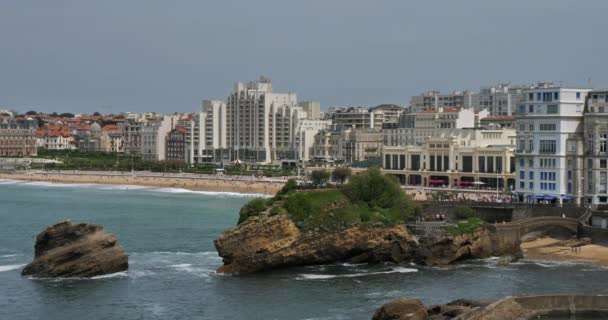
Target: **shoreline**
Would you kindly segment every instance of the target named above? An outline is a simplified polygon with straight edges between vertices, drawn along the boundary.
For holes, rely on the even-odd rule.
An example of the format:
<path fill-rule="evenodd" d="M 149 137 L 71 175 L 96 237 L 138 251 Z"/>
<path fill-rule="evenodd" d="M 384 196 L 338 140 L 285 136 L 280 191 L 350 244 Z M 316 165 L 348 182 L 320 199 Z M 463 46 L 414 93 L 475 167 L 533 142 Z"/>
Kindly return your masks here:
<path fill-rule="evenodd" d="M 522 243 L 522 247 L 525 259 L 554 261 L 576 263 L 585 264 L 603 267 L 608 267 L 608 247 L 595 244 L 589 244 L 580 246 L 580 252 L 573 252 L 570 246 L 561 245 L 562 240 L 560 240 L 548 237 L 544 237 L 533 241 Z"/>
<path fill-rule="evenodd" d="M 27 172 L 0 173 L 0 179 L 57 183 L 124 185 L 132 185 L 149 187 L 172 188 L 181 188 L 195 191 L 228 192 L 252 194 L 274 195 L 284 184 L 288 180 L 284 179 L 260 178 L 225 176 L 221 177 L 210 175 L 184 174 L 169 174 L 146 172 L 111 172 L 89 171 L 25 171 Z"/>

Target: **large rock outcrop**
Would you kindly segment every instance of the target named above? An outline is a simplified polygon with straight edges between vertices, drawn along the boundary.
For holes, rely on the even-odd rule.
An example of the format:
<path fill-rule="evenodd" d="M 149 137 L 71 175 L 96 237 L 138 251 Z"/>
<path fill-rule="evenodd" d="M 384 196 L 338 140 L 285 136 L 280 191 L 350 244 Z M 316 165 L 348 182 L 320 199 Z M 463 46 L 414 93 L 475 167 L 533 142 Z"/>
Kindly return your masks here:
<path fill-rule="evenodd" d="M 428 318 L 427 308 L 422 303 L 419 299 L 412 299 L 402 298 L 387 303 L 380 307 L 375 313 L 372 320 L 427 320 Z"/>
<path fill-rule="evenodd" d="M 66 221 L 48 227 L 36 237 L 35 259 L 22 270 L 22 275 L 44 278 L 63 277 L 90 277 L 128 270 L 128 256 L 118 243 L 116 237 L 106 232 L 101 225 L 86 223 L 76 224 Z"/>
<path fill-rule="evenodd" d="M 288 266 L 320 264 L 340 261 L 357 262 L 402 261 L 411 260 L 416 244 L 415 238 L 410 235 L 404 225 L 399 226 L 379 228 L 365 228 L 355 227 L 336 232 L 326 232 L 316 231 L 301 232 L 291 220 L 284 215 L 252 217 L 237 227 L 225 231 L 214 242 L 219 255 L 223 258 L 224 265 L 218 269 L 219 272 L 234 273 L 246 273 Z"/>
<path fill-rule="evenodd" d="M 520 247 L 502 243 L 497 235 L 495 230 L 488 226 L 484 226 L 476 231 L 456 236 L 438 235 L 423 236 L 419 238 L 419 244 L 416 254 L 416 262 L 420 264 L 431 265 L 445 265 L 453 263 L 460 260 L 471 259 L 478 259 L 496 256 L 501 256 L 508 255 L 514 258 L 519 258 L 523 256 Z"/>
<path fill-rule="evenodd" d="M 215 246 L 224 263 L 217 272 L 234 273 L 247 273 L 289 266 L 321 264 L 336 262 L 414 262 L 427 265 L 443 265 L 470 258 L 483 258 L 508 254 L 517 257 L 521 252 L 519 248 L 504 248 L 496 238 L 495 232 L 485 227 L 475 232 L 455 237 L 444 234 L 439 236 L 427 236 L 418 238 L 410 234 L 405 225 L 372 228 L 354 227 L 334 232 L 312 231 L 302 231 L 287 217 L 283 215 L 270 216 L 262 215 L 250 218 L 238 226 L 225 231 L 215 241 Z"/>

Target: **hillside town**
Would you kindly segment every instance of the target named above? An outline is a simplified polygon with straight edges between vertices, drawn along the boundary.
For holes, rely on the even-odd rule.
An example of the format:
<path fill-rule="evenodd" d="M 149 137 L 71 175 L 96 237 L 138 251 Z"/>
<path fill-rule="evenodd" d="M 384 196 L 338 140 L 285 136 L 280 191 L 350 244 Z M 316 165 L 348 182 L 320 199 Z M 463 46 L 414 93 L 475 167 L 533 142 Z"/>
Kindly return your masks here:
<path fill-rule="evenodd" d="M 447 93 L 431 90 L 412 97 L 408 104 L 380 104 L 376 106 L 329 106 L 323 109 L 318 101 L 299 101 L 295 93 L 276 93 L 269 78 L 261 77 L 255 81 L 237 83 L 224 100 L 203 100 L 199 112 L 163 114 L 156 113 L 83 114 L 0 111 L 0 157 L 36 157 L 40 150 L 72 150 L 133 155 L 149 161 L 175 161 L 192 165 L 211 164 L 219 166 L 236 163 L 265 164 L 296 168 L 348 166 L 356 168 L 380 166 L 384 172 L 395 176 L 406 186 L 489 189 L 507 191 L 522 201 L 547 203 L 595 205 L 608 203 L 608 90 L 564 86 L 551 83 L 524 85 L 502 84 L 480 88 L 476 91 L 463 90 Z"/>

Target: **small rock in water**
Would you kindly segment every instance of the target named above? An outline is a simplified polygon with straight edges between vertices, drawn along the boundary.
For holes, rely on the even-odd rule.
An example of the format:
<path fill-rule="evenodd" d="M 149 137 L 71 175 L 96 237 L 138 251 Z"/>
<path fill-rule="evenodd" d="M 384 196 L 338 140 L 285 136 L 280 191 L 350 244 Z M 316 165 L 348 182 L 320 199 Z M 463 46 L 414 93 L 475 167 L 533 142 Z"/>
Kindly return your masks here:
<path fill-rule="evenodd" d="M 38 235 L 36 239 L 34 260 L 22 270 L 22 275 L 44 278 L 69 277 L 90 277 L 124 271 L 128 269 L 128 257 L 123 248 L 118 244 L 115 236 L 106 232 L 101 225 L 88 223 L 75 224 L 69 221 L 65 221 L 49 227 Z"/>

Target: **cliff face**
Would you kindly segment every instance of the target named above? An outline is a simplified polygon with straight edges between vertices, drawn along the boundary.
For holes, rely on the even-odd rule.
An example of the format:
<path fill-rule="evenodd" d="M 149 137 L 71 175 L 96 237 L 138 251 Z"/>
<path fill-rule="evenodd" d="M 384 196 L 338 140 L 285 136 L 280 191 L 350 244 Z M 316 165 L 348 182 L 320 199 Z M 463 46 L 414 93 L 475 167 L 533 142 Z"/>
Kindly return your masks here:
<path fill-rule="evenodd" d="M 445 236 L 437 238 L 429 237 L 419 239 L 409 234 L 405 225 L 371 228 L 354 227 L 337 232 L 301 232 L 291 220 L 283 215 L 269 216 L 261 216 L 250 218 L 237 227 L 225 231 L 215 241 L 215 246 L 224 263 L 217 272 L 234 273 L 247 273 L 289 266 L 321 264 L 336 262 L 379 262 L 383 261 L 400 262 L 413 262 L 429 265 L 442 265 L 468 258 L 482 258 L 505 254 L 517 255 L 517 252 L 506 251 L 497 246 L 492 231 L 485 229 L 469 234 L 456 237 Z"/>
<path fill-rule="evenodd" d="M 221 234 L 214 242 L 219 254 L 224 260 L 224 265 L 218 269 L 219 272 L 236 273 L 246 273 L 281 267 L 329 263 L 337 261 L 364 262 L 393 261 L 398 262 L 411 259 L 411 255 L 416 245 L 415 240 L 403 225 L 385 228 L 351 228 L 338 232 L 331 233 L 321 232 L 313 232 L 301 233 L 292 221 L 281 215 L 271 217 L 263 216 L 251 218 L 237 227 L 228 230 Z"/>
<path fill-rule="evenodd" d="M 128 257 L 121 246 L 117 242 L 116 237 L 106 232 L 101 225 L 85 223 L 76 224 L 66 221 L 49 227 L 38 235 L 36 239 L 34 260 L 23 269 L 22 276 L 30 275 L 36 277 L 90 277 L 100 275 L 128 270 Z"/>
<path fill-rule="evenodd" d="M 519 258 L 523 256 L 520 247 L 503 244 L 494 231 L 484 227 L 474 232 L 452 237 L 453 236 L 431 237 L 421 237 L 419 240 L 420 244 L 417 251 L 416 258 L 418 263 L 429 265 L 444 265 L 453 263 L 459 260 L 489 258 L 487 257 L 509 255 L 515 258 Z"/>

